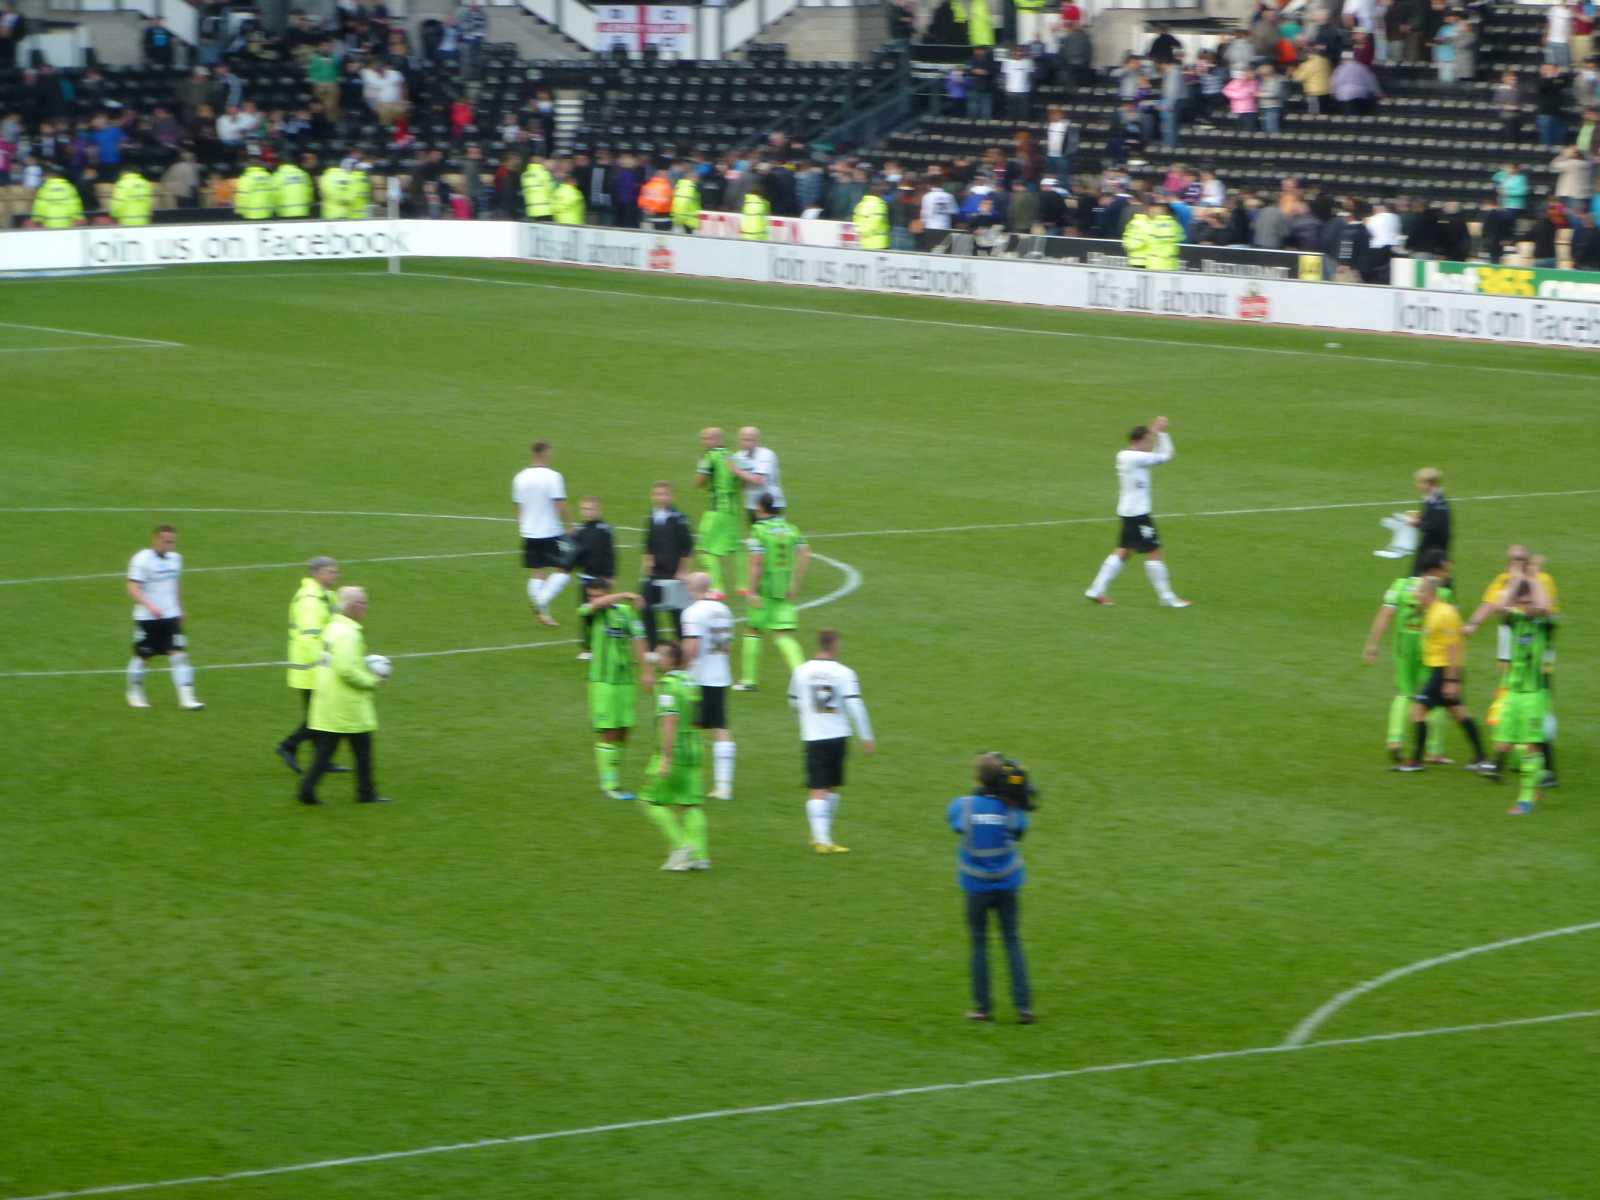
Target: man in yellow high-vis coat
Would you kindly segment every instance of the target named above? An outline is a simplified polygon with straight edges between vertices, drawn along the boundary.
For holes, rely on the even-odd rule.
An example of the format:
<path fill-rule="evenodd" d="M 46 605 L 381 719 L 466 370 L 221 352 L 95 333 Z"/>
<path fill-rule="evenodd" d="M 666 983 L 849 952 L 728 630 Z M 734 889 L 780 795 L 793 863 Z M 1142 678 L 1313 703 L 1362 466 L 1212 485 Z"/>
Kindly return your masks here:
<path fill-rule="evenodd" d="M 35 193 L 32 208 L 32 219 L 39 226 L 46 229 L 69 229 L 83 222 L 82 198 L 76 188 L 56 167 L 48 167 L 46 178 Z"/>
<path fill-rule="evenodd" d="M 109 206 L 109 214 L 120 226 L 145 226 L 150 224 L 154 203 L 152 184 L 141 173 L 129 165 L 123 171 L 114 185 Z"/>
<path fill-rule="evenodd" d="M 583 225 L 586 213 L 583 195 L 568 175 L 564 175 L 560 184 L 556 187 L 551 204 L 553 221 L 557 224 L 568 225 Z"/>
<path fill-rule="evenodd" d="M 317 181 L 320 198 L 320 214 L 323 220 L 344 220 L 348 214 L 349 173 L 336 163 L 324 170 Z"/>
<path fill-rule="evenodd" d="M 1150 247 L 1150 232 L 1151 218 L 1142 207 L 1133 213 L 1123 231 L 1122 242 L 1127 261 L 1129 268 L 1143 269 L 1147 264 Z"/>
<path fill-rule="evenodd" d="M 698 227 L 698 213 L 701 207 L 700 191 L 691 164 L 681 162 L 679 166 L 683 173 L 674 185 L 671 209 L 671 219 L 673 230 L 680 233 L 694 233 Z"/>
<path fill-rule="evenodd" d="M 314 189 L 310 175 L 299 165 L 291 161 L 284 161 L 273 174 L 276 200 L 276 211 L 279 218 L 294 219 L 307 217 L 310 213 Z"/>
<path fill-rule="evenodd" d="M 767 241 L 768 235 L 771 205 L 764 193 L 763 180 L 756 180 L 745 195 L 741 211 L 740 234 L 741 239 L 755 241 Z"/>
<path fill-rule="evenodd" d="M 1183 229 L 1166 204 L 1156 204 L 1151 207 L 1145 239 L 1145 265 L 1148 270 L 1177 271 L 1180 265 L 1180 249 L 1183 239 Z"/>
<path fill-rule="evenodd" d="M 234 210 L 241 219 L 255 221 L 270 220 L 274 214 L 276 195 L 272 175 L 257 159 L 252 159 L 237 181 L 234 202 Z"/>
<path fill-rule="evenodd" d="M 525 214 L 528 219 L 534 221 L 550 221 L 553 216 L 556 185 L 554 178 L 546 164 L 537 158 L 532 158 L 524 169 L 521 176 L 521 185 Z"/>
<path fill-rule="evenodd" d="M 855 206 L 852 217 L 860 247 L 866 250 L 887 250 L 890 245 L 890 216 L 887 203 L 879 193 L 869 189 Z M 881 186 L 881 181 L 874 181 L 875 186 Z"/>
<path fill-rule="evenodd" d="M 322 654 L 322 636 L 330 620 L 339 610 L 333 587 L 338 577 L 338 565 L 332 557 L 319 556 L 311 559 L 289 607 L 287 662 L 287 681 L 289 688 L 300 697 L 300 725 L 276 746 L 275 752 L 296 775 L 302 772 L 296 758 L 298 746 L 312 738 L 307 724 L 317 663 Z"/>
<path fill-rule="evenodd" d="M 363 162 L 346 171 L 346 219 L 366 219 L 370 216 L 373 190 L 368 164 Z"/>

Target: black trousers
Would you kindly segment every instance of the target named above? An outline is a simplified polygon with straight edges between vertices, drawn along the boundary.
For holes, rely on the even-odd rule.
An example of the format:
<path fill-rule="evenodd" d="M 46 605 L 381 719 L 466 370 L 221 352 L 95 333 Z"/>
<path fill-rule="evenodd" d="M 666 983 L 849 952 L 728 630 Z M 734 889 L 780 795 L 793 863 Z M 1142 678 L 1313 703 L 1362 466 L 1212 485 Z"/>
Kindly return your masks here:
<path fill-rule="evenodd" d="M 674 577 L 669 576 L 664 579 L 653 579 L 646 581 L 643 591 L 644 608 L 643 617 L 649 647 L 653 652 L 661 641 L 660 614 L 666 614 L 670 619 L 673 640 L 682 641 L 681 610 L 661 607 L 659 584 Z"/>
<path fill-rule="evenodd" d="M 351 733 L 336 733 L 318 730 L 310 733 L 315 745 L 315 755 L 311 766 L 302 777 L 298 794 L 302 802 L 314 802 L 316 785 L 331 766 L 333 757 L 341 739 L 349 741 L 355 758 L 357 801 L 370 801 L 376 798 L 373 765 L 373 736 L 371 732 Z"/>
<path fill-rule="evenodd" d="M 1026 963 L 1020 939 L 1019 892 L 1014 890 L 964 893 L 967 925 L 971 942 L 970 967 L 974 1005 L 977 1010 L 988 1012 L 991 1008 L 991 998 L 988 959 L 988 916 L 991 910 L 997 913 L 1008 960 L 1013 1002 L 1018 1013 L 1031 1009 L 1031 995 Z"/>
<path fill-rule="evenodd" d="M 307 723 L 309 712 L 309 705 L 312 694 L 312 689 L 292 689 L 299 693 L 302 711 L 300 723 L 296 729 L 283 739 L 280 745 L 292 753 L 296 752 L 300 744 L 311 739 L 311 732 L 308 727 Z"/>

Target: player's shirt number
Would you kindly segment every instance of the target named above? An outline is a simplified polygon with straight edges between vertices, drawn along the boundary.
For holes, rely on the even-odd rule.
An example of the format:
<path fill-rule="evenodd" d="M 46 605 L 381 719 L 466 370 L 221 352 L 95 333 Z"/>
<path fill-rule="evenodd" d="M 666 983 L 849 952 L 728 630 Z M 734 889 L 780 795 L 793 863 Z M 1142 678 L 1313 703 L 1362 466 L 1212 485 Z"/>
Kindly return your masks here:
<path fill-rule="evenodd" d="M 836 690 L 832 685 L 824 683 L 816 683 L 811 686 L 813 708 L 817 711 L 833 714 L 838 712 L 838 703 Z"/>

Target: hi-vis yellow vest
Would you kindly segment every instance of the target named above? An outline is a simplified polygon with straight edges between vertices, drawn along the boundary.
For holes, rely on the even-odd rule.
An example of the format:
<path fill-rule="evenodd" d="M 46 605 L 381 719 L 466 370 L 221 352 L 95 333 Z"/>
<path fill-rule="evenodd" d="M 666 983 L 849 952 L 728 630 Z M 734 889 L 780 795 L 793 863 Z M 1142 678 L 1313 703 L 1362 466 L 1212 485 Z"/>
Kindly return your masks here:
<path fill-rule="evenodd" d="M 771 205 L 759 192 L 751 191 L 746 194 L 742 207 L 740 227 L 740 237 L 745 240 L 767 240 Z"/>

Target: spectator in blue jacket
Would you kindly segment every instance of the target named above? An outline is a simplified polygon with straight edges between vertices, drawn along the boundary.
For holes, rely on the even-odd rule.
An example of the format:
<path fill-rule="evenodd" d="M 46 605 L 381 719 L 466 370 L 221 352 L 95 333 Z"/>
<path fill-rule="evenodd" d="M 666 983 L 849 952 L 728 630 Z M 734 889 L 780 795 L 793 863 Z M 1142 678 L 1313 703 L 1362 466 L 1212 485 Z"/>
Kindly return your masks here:
<path fill-rule="evenodd" d="M 992 1021 L 988 957 L 988 913 L 997 913 L 1008 960 L 1013 1002 L 1019 1024 L 1034 1024 L 1027 968 L 1021 942 L 1018 894 L 1026 878 L 1018 844 L 1028 826 L 1027 812 L 1033 808 L 1035 792 L 1023 767 L 998 753 L 981 754 L 975 764 L 976 790 L 949 803 L 946 821 L 961 840 L 957 853 L 957 879 L 965 898 L 966 921 L 971 943 L 970 971 L 974 1008 L 965 1015 L 970 1021 Z"/>

